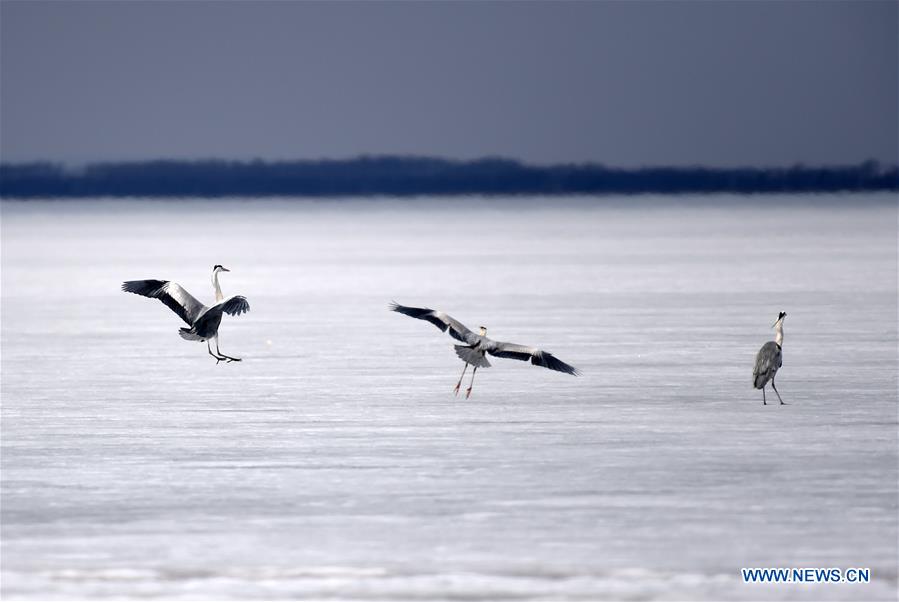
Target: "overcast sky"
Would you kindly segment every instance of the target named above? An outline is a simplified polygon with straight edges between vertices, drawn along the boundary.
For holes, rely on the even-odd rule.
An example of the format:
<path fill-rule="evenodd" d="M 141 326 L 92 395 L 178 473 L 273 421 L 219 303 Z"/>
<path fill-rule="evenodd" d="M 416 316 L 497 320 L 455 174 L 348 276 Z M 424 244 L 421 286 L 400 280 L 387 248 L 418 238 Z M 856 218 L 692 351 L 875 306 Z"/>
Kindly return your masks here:
<path fill-rule="evenodd" d="M 591 161 L 623 166 L 655 164 L 760 165 L 856 163 L 867 158 L 897 162 L 899 59 L 897 2 L 581 2 L 577 3 L 53 2 L 0 2 L 0 150 L 4 161 L 48 159 L 77 163 L 100 159 L 183 158 L 339 158 L 365 154 L 422 154 L 461 158 L 501 155 L 536 163 Z"/>

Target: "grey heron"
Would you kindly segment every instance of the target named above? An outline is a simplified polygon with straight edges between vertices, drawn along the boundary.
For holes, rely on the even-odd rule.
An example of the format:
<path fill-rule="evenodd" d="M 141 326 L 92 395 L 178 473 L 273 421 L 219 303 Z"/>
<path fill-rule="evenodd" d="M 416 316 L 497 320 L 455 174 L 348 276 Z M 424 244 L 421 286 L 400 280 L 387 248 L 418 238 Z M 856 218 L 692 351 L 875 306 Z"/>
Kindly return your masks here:
<path fill-rule="evenodd" d="M 125 281 L 122 285 L 123 291 L 157 299 L 175 312 L 190 328 L 179 328 L 179 334 L 184 340 L 206 342 L 208 353 L 217 360 L 217 364 L 223 360 L 229 362 L 242 360 L 221 353 L 219 349 L 218 330 L 224 313 L 235 316 L 249 311 L 249 304 L 246 298 L 238 295 L 224 299 L 218 279 L 219 273 L 231 271 L 218 264 L 213 267 L 212 283 L 215 290 L 216 305 L 209 307 L 205 306 L 178 284 L 172 281 L 152 280 Z M 210 339 L 215 339 L 216 353 L 211 352 Z"/>
<path fill-rule="evenodd" d="M 786 405 L 782 400 L 775 386 L 775 377 L 782 364 L 783 322 L 787 314 L 781 311 L 776 321 L 772 326 L 775 330 L 775 340 L 766 342 L 757 353 L 753 374 L 753 385 L 755 389 L 761 389 L 763 393 L 763 404 L 766 405 L 765 386 L 770 381 L 771 385 L 779 400 L 781 405 Z"/>
<path fill-rule="evenodd" d="M 457 396 L 469 364 L 473 366 L 470 384 L 466 392 L 466 398 L 470 397 L 477 368 L 486 368 L 492 366 L 487 359 L 486 353 L 496 357 L 528 361 L 533 364 L 575 376 L 579 375 L 578 370 L 557 358 L 550 353 L 537 348 L 489 339 L 486 335 L 487 329 L 482 325 L 477 334 L 444 312 L 426 308 L 407 307 L 392 301 L 388 309 L 415 318 L 428 321 L 464 344 L 454 346 L 457 355 L 466 364 L 454 389 Z"/>

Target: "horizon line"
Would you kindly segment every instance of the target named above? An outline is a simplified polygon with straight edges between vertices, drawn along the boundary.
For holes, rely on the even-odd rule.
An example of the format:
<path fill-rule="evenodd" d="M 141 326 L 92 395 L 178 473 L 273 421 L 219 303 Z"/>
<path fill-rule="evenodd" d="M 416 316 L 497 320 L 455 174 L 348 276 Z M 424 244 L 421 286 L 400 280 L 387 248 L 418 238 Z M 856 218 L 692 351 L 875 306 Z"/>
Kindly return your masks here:
<path fill-rule="evenodd" d="M 532 162 L 506 155 L 483 155 L 471 158 L 455 158 L 446 156 L 425 154 L 376 153 L 361 153 L 356 155 L 341 157 L 295 158 L 229 158 L 218 156 L 127 158 L 117 159 L 94 159 L 86 161 L 72 161 L 57 159 L 0 160 L 0 167 L 52 166 L 63 170 L 76 172 L 95 166 L 152 164 L 211 164 L 258 165 L 347 163 L 373 160 L 430 161 L 461 165 L 494 162 L 522 168 L 545 169 L 573 167 L 586 168 L 598 168 L 617 171 L 636 171 L 650 169 L 693 170 L 755 170 L 766 171 L 800 169 L 833 169 L 866 167 L 880 171 L 899 169 L 899 161 L 892 163 L 870 157 L 852 162 L 834 163 L 808 163 L 800 160 L 787 164 L 748 164 L 714 165 L 699 163 L 681 164 L 651 163 L 629 166 L 616 165 L 596 160 L 548 162 Z"/>

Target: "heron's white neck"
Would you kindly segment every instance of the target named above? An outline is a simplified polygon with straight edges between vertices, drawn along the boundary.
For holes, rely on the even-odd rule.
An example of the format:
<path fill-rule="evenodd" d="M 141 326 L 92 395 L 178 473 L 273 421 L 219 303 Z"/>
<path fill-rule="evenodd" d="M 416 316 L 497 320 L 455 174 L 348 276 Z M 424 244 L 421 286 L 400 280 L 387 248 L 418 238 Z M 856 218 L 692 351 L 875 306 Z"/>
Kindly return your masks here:
<path fill-rule="evenodd" d="M 218 279 L 218 273 L 217 271 L 213 273 L 212 281 L 215 291 L 215 297 L 217 303 L 221 302 L 224 298 L 220 286 Z"/>
<path fill-rule="evenodd" d="M 775 342 L 778 346 L 782 346 L 783 342 L 783 322 L 779 320 L 775 326 Z"/>

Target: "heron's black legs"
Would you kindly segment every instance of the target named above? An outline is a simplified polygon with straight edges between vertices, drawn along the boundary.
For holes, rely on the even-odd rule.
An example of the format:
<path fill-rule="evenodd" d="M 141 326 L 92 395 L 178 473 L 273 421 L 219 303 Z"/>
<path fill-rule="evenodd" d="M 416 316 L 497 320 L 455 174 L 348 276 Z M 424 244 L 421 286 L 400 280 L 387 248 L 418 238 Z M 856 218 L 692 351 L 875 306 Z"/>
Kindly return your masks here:
<path fill-rule="evenodd" d="M 241 361 L 241 359 L 232 357 L 226 355 L 221 353 L 219 349 L 219 342 L 218 335 L 215 336 L 216 346 L 216 351 L 221 357 L 229 362 L 234 361 Z"/>
<path fill-rule="evenodd" d="M 207 345 L 208 353 L 217 360 L 217 364 L 225 358 L 215 354 L 211 351 L 210 343 L 207 339 Z"/>
<path fill-rule="evenodd" d="M 772 382 L 771 380 L 773 390 L 774 390 L 779 400 L 781 405 L 787 405 L 782 400 L 776 388 L 773 378 L 772 377 Z"/>
<path fill-rule="evenodd" d="M 763 384 L 762 390 L 763 394 L 763 405 L 767 405 L 766 402 L 765 389 Z"/>
<path fill-rule="evenodd" d="M 462 381 L 466 371 L 469 364 L 466 362 L 461 375 L 454 389 L 454 395 L 458 395 L 458 393 L 460 389 Z"/>
<path fill-rule="evenodd" d="M 472 373 L 471 381 L 466 393 L 466 398 L 467 400 L 470 396 L 472 390 L 474 378 L 478 367 L 476 366 L 475 366 Z"/>

